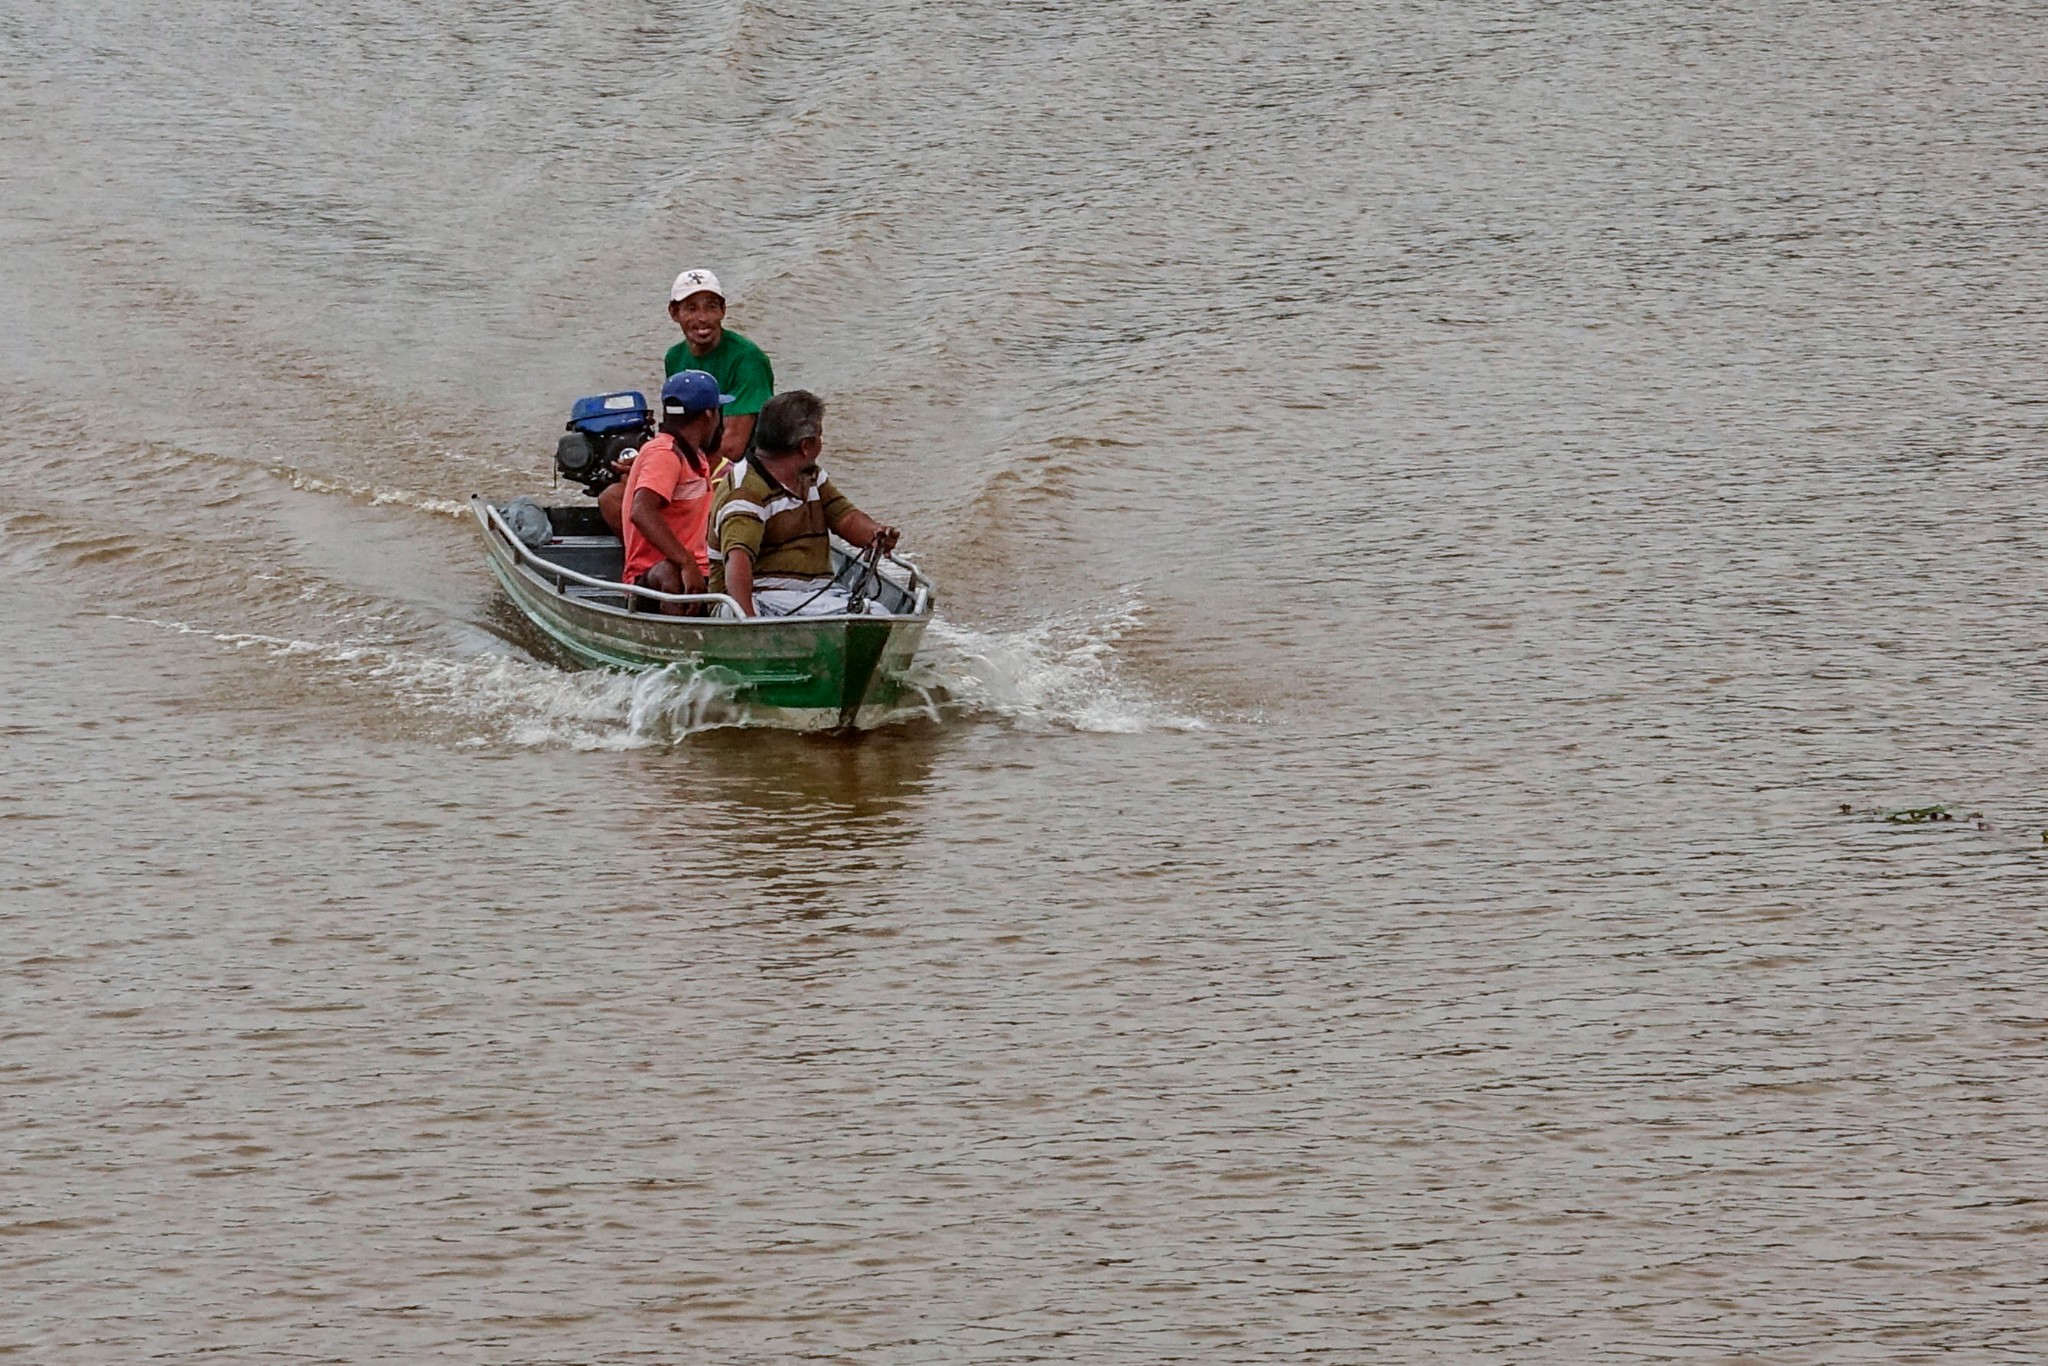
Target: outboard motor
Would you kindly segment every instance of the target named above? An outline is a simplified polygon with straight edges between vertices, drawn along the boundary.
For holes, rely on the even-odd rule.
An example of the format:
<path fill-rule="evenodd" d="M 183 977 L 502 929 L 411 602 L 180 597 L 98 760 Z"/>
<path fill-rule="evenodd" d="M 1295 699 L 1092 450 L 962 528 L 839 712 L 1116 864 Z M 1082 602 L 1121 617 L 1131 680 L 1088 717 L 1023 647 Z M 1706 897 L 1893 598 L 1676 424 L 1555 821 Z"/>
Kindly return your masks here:
<path fill-rule="evenodd" d="M 655 429 L 652 411 L 645 397 L 637 391 L 621 391 L 577 399 L 563 437 L 559 440 L 555 457 L 558 471 L 594 497 L 623 476 L 611 468 L 611 462 L 636 454 L 640 446 L 652 437 Z"/>

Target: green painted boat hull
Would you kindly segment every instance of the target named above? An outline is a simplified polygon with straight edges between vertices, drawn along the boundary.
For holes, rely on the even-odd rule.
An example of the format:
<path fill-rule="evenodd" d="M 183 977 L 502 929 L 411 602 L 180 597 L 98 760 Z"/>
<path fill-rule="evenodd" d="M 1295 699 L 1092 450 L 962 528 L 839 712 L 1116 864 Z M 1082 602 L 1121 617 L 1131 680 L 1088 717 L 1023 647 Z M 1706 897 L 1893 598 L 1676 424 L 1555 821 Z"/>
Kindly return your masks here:
<path fill-rule="evenodd" d="M 479 498 L 471 499 L 493 574 L 523 615 L 571 656 L 588 665 L 634 671 L 676 665 L 706 676 L 748 709 L 766 709 L 775 723 L 817 729 L 858 728 L 876 724 L 919 697 L 903 683 L 930 617 L 927 595 L 921 612 L 896 615 L 756 618 L 674 617 L 612 605 L 624 597 L 585 589 L 580 597 L 514 546 Z"/>

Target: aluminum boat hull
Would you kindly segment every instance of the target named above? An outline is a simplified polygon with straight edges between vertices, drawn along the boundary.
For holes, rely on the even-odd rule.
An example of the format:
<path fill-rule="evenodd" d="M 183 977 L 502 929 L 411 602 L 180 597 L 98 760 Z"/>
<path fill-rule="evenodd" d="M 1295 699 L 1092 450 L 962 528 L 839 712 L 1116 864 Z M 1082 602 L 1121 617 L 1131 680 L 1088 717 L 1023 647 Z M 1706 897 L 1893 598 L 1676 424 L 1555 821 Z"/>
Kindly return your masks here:
<path fill-rule="evenodd" d="M 906 610 L 896 614 L 786 617 L 679 617 L 626 609 L 624 585 L 595 586 L 591 576 L 566 574 L 547 557 L 552 546 L 529 548 L 518 541 L 485 498 L 470 499 L 492 572 L 522 614 L 571 656 L 587 665 L 633 671 L 679 664 L 716 682 L 746 708 L 771 712 L 774 723 L 808 729 L 864 728 L 875 725 L 914 699 L 903 682 L 930 618 L 930 595 L 891 581 L 885 595 Z M 549 509 L 550 516 L 569 521 L 595 509 Z M 597 537 L 562 538 L 596 542 Z"/>

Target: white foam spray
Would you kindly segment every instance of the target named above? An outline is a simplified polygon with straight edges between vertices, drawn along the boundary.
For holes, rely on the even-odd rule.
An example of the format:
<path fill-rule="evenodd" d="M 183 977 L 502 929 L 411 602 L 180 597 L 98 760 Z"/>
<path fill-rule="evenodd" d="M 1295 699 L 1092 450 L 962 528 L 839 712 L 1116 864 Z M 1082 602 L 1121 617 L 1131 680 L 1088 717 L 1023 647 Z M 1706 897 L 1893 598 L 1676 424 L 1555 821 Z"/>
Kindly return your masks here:
<path fill-rule="evenodd" d="M 433 497 L 408 490 L 379 486 L 355 485 L 311 475 L 290 466 L 277 465 L 269 468 L 271 473 L 299 491 L 341 496 L 374 506 L 399 506 L 443 516 L 464 516 L 469 514 L 468 505 L 462 501 Z"/>
<path fill-rule="evenodd" d="M 909 678 L 939 713 L 991 714 L 1028 728 L 1111 733 L 1206 729 L 1206 721 L 1157 697 L 1121 670 L 1115 646 L 1142 617 L 1142 602 L 1128 594 L 1105 611 L 1059 615 L 1017 630 L 978 630 L 935 618 Z"/>
<path fill-rule="evenodd" d="M 208 638 L 234 650 L 259 650 L 270 656 L 315 665 L 345 684 L 379 689 L 410 709 L 456 722 L 461 745 L 500 744 L 592 750 L 618 750 L 672 743 L 696 731 L 756 722 L 748 709 L 731 701 L 730 687 L 715 674 L 675 666 L 638 673 L 564 670 L 507 649 L 459 656 L 380 641 L 317 641 L 248 632 L 215 630 L 182 622 L 115 615 L 115 619 Z"/>
<path fill-rule="evenodd" d="M 381 640 L 322 641 L 206 628 L 181 622 L 116 616 L 121 620 L 212 639 L 234 650 L 253 649 L 327 670 L 345 684 L 379 689 L 411 709 L 456 722 L 458 744 L 617 750 L 675 744 L 700 731 L 733 726 L 776 726 L 776 714 L 738 704 L 723 672 L 676 665 L 636 673 L 562 669 L 506 648 L 461 655 Z M 1120 733 L 1203 729 L 1206 722 L 1158 700 L 1118 672 L 1114 643 L 1137 619 L 1140 608 L 1133 598 L 1098 616 L 1068 615 L 1015 631 L 979 631 L 934 619 L 909 680 L 918 700 L 890 719 L 897 723 L 992 717 L 1029 729 Z"/>

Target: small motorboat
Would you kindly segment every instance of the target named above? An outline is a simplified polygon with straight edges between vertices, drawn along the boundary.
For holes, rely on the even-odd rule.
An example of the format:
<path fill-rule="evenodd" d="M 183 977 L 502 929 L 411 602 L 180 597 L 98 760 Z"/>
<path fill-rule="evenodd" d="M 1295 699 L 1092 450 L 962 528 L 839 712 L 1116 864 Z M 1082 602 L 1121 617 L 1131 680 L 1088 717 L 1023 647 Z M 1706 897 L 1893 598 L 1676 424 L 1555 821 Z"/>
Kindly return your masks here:
<path fill-rule="evenodd" d="M 735 702 L 774 713 L 775 722 L 807 729 L 855 729 L 873 726 L 916 697 L 904 680 L 932 613 L 933 587 L 915 567 L 892 556 L 869 557 L 834 542 L 835 586 L 847 593 L 852 610 L 842 614 L 746 617 L 732 598 L 722 594 L 669 595 L 622 583 L 623 547 L 593 505 L 547 506 L 545 530 L 529 512 L 524 540 L 498 504 L 474 495 L 468 502 L 486 547 L 489 566 L 515 605 L 541 631 L 585 664 L 634 671 L 680 665 L 729 688 Z M 704 616 L 662 615 L 661 602 L 694 603 Z"/>

